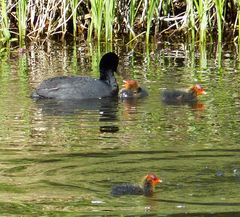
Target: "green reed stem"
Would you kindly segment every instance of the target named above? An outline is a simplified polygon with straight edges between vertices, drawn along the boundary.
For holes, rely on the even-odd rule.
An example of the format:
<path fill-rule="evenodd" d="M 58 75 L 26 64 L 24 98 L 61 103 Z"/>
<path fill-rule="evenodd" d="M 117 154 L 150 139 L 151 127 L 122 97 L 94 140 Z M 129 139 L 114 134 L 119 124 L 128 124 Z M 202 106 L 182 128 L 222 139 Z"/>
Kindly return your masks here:
<path fill-rule="evenodd" d="M 130 39 L 135 36 L 134 33 L 133 29 L 134 29 L 135 12 L 136 8 L 136 0 L 131 0 L 130 4 L 129 15 L 129 21 L 131 30 L 130 33 Z"/>
<path fill-rule="evenodd" d="M 196 8 L 197 8 L 198 15 L 200 28 L 199 32 L 200 36 L 200 43 L 206 44 L 206 35 L 208 23 L 207 16 L 208 5 L 210 0 L 205 0 L 197 1 L 199 0 L 194 0 Z"/>
<path fill-rule="evenodd" d="M 162 9 L 164 16 L 167 16 L 170 10 L 171 1 L 173 0 L 161 0 L 162 2 Z"/>
<path fill-rule="evenodd" d="M 156 5 L 156 0 L 151 0 L 149 3 L 149 5 L 147 13 L 147 22 L 146 37 L 146 42 L 147 46 L 149 44 L 150 28 L 151 26 L 154 13 L 155 8 L 156 10 L 157 3 Z"/>
<path fill-rule="evenodd" d="M 19 0 L 17 6 L 17 13 L 18 21 L 19 35 L 20 45 L 21 47 L 24 43 L 24 41 L 26 34 L 27 22 L 26 24 L 27 18 L 27 0 Z"/>
<path fill-rule="evenodd" d="M 217 17 L 218 35 L 218 43 L 221 43 L 222 41 L 222 22 L 223 14 L 224 4 L 225 0 L 215 0 L 215 4 Z"/>
<path fill-rule="evenodd" d="M 7 14 L 7 8 L 5 0 L 1 0 L 1 17 L 2 21 L 0 23 L 0 41 L 4 43 L 5 43 L 5 42 L 10 40 L 11 36 L 9 29 L 9 20 Z"/>
<path fill-rule="evenodd" d="M 72 11 L 73 28 L 73 34 L 74 38 L 76 37 L 77 25 L 77 12 L 78 0 L 70 0 L 70 4 Z"/>
<path fill-rule="evenodd" d="M 103 11 L 104 1 L 100 0 L 90 0 L 91 4 L 92 17 L 91 21 L 93 24 L 94 29 L 95 27 L 97 34 L 97 38 L 99 42 L 101 38 L 102 19 L 102 17 Z"/>
<path fill-rule="evenodd" d="M 237 19 L 236 17 L 237 21 L 236 19 L 237 22 L 235 22 L 234 30 L 234 32 L 236 28 L 238 32 L 238 40 L 237 38 L 238 42 L 238 62 L 240 63 L 240 2 L 239 0 L 237 2 Z M 239 63 L 238 68 L 240 68 L 240 65 Z"/>
<path fill-rule="evenodd" d="M 188 0 L 186 1 L 187 5 L 187 13 L 189 16 L 188 15 L 189 19 L 189 28 L 191 32 L 191 40 L 192 44 L 195 43 L 195 24 L 194 9 L 194 5 L 192 0 Z"/>
<path fill-rule="evenodd" d="M 108 40 L 112 41 L 113 24 L 114 20 L 115 12 L 115 4 L 114 2 L 116 1 L 110 0 L 105 0 L 104 16 L 105 20 L 105 37 L 106 43 Z"/>

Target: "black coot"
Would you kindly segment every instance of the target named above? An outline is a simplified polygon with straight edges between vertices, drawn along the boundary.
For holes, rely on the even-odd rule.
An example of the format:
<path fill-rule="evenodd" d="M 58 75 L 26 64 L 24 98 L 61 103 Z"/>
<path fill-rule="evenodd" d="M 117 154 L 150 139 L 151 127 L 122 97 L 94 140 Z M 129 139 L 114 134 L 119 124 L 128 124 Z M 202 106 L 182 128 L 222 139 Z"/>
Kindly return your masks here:
<path fill-rule="evenodd" d="M 118 95 L 119 88 L 116 80 L 114 76 L 114 72 L 116 72 L 119 60 L 118 56 L 114 52 L 109 52 L 104 55 L 101 59 L 99 66 L 100 74 L 100 78 L 98 79 L 93 78 L 89 77 L 71 76 L 63 76 L 51 78 L 43 81 L 36 89 L 32 94 L 32 98 L 42 98 L 65 99 L 96 99 L 106 97 L 113 97 Z"/>

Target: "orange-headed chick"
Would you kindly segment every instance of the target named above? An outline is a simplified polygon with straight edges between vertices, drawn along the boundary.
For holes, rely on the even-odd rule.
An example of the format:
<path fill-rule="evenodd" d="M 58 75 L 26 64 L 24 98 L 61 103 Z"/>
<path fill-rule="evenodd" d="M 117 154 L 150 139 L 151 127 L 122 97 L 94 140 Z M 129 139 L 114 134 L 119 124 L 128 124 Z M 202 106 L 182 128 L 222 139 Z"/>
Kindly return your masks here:
<path fill-rule="evenodd" d="M 153 194 L 154 189 L 157 184 L 162 182 L 163 181 L 154 174 L 150 173 L 144 177 L 143 184 L 143 186 L 138 185 L 134 184 L 124 184 L 113 186 L 112 191 L 113 192 L 111 192 L 113 196 L 130 195 L 139 195 L 152 196 Z"/>
<path fill-rule="evenodd" d="M 124 89 L 121 89 L 119 93 L 119 97 L 122 99 L 133 98 L 140 98 L 144 97 L 148 95 L 147 91 L 145 89 L 141 88 L 138 82 L 139 81 L 133 80 L 124 80 L 123 88 Z"/>
<path fill-rule="evenodd" d="M 162 94 L 162 100 L 167 103 L 173 103 L 171 104 L 177 103 L 175 104 L 182 103 L 192 103 L 197 101 L 197 96 L 201 95 L 206 94 L 205 90 L 203 89 L 201 85 L 197 84 L 186 91 L 180 90 L 164 90 Z"/>

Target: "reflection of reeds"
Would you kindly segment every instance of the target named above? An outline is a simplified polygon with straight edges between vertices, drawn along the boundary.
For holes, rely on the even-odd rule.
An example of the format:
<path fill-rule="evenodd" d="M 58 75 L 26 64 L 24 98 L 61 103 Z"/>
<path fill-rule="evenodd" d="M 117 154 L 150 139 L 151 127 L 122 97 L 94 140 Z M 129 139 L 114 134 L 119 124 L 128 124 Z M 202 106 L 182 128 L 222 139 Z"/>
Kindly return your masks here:
<path fill-rule="evenodd" d="M 69 33 L 75 37 L 87 36 L 89 40 L 97 39 L 99 41 L 103 39 L 107 41 L 112 40 L 113 36 L 113 30 L 119 36 L 128 34 L 130 40 L 137 39 L 144 34 L 148 45 L 151 36 L 159 36 L 166 39 L 175 40 L 174 36 L 179 36 L 179 34 L 184 34 L 191 37 L 177 37 L 181 39 L 191 38 L 192 42 L 198 41 L 202 44 L 206 44 L 207 40 L 216 38 L 218 42 L 222 41 L 224 35 L 232 31 L 231 35 L 240 41 L 239 25 L 235 25 L 239 19 L 239 2 L 227 0 L 165 0 L 130 0 L 126 1 L 118 0 L 47 0 L 20 0 L 13 4 L 9 1 L 1 0 L 1 9 L 2 19 L 0 33 L 1 38 L 9 39 L 11 30 L 11 37 L 19 36 L 21 44 L 27 36 L 31 40 L 49 39 L 55 36 L 64 39 L 65 35 Z"/>

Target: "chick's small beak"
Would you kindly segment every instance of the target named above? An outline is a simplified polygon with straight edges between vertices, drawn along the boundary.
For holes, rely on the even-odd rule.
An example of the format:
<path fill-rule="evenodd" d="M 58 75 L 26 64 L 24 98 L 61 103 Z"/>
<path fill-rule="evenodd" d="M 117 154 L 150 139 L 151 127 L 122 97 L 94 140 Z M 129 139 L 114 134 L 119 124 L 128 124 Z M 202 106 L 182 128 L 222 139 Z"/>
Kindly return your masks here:
<path fill-rule="evenodd" d="M 197 95 L 206 95 L 208 93 L 202 89 L 202 90 L 197 91 Z"/>
<path fill-rule="evenodd" d="M 124 80 L 123 81 L 122 87 L 127 88 L 127 82 L 128 81 Z"/>
<path fill-rule="evenodd" d="M 162 182 L 162 180 L 158 178 L 153 181 L 154 185 L 158 185 L 157 184 Z"/>

